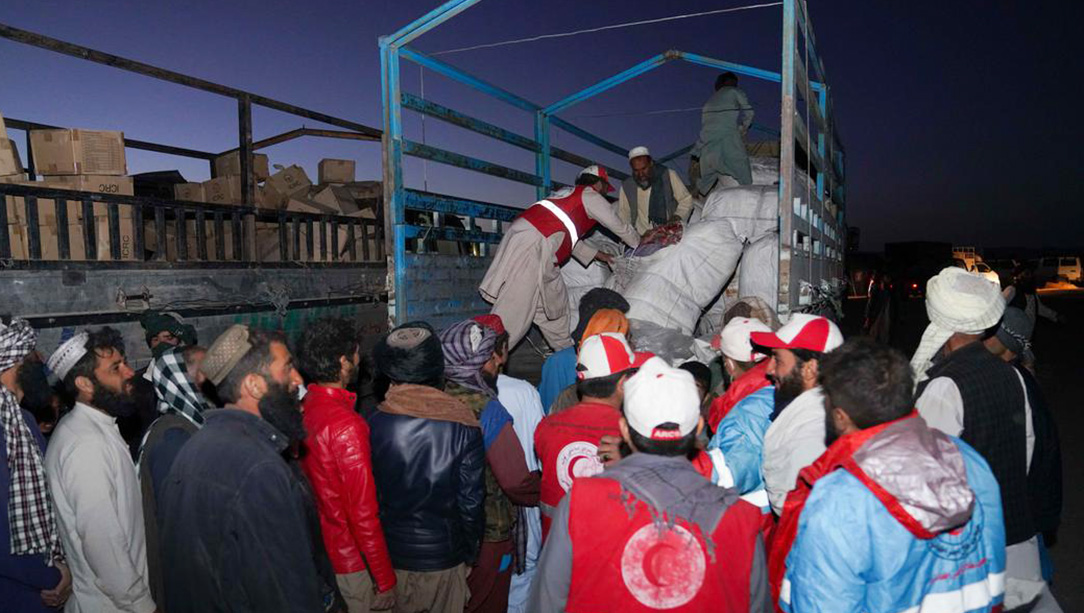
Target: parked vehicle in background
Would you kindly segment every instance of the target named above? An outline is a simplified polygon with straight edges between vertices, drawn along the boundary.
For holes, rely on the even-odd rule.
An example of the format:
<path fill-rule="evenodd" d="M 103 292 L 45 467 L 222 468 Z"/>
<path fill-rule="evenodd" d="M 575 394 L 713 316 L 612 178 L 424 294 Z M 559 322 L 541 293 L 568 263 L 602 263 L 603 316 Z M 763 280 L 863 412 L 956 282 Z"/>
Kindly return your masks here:
<path fill-rule="evenodd" d="M 1054 281 L 1061 280 L 1079 284 L 1084 283 L 1084 269 L 1081 265 L 1081 257 L 1073 256 L 1048 256 L 1036 261 L 1036 276 L 1040 279 L 1046 281 Z"/>
<path fill-rule="evenodd" d="M 954 260 L 954 265 L 961 267 L 970 272 L 978 274 L 1000 286 L 1000 276 L 986 263 L 973 246 L 956 246 L 952 248 L 952 253 Z M 959 266 L 962 261 L 963 266 Z"/>

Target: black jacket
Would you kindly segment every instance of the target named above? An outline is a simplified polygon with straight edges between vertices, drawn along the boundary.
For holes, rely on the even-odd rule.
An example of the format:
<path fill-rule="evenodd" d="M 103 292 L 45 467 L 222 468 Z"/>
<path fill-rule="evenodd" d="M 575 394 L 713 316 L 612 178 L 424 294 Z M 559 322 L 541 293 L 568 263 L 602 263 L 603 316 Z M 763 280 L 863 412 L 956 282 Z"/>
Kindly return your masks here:
<path fill-rule="evenodd" d="M 207 413 L 206 424 L 184 445 L 173 464 L 158 501 L 159 543 L 166 595 L 164 609 L 172 613 L 219 611 L 282 611 L 322 613 L 333 595 L 321 573 L 321 535 L 312 533 L 313 508 L 306 482 L 281 456 L 288 444 L 285 436 L 259 417 L 236 409 L 222 409 Z"/>
<path fill-rule="evenodd" d="M 376 481 L 381 521 L 393 566 L 397 569 L 415 571 L 432 571 L 448 569 L 462 563 L 472 563 L 479 549 L 484 529 L 484 473 L 485 457 L 481 429 L 458 423 L 393 414 L 377 410 L 369 418 L 374 477 Z"/>

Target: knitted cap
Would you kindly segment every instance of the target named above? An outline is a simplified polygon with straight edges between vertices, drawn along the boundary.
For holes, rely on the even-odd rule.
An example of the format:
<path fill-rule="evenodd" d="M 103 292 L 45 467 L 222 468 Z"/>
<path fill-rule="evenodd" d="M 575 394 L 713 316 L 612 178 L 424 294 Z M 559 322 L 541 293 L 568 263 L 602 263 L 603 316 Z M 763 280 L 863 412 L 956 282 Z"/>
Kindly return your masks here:
<path fill-rule="evenodd" d="M 253 348 L 249 340 L 249 328 L 243 325 L 235 324 L 222 333 L 212 344 L 207 351 L 201 370 L 214 385 L 219 385 L 233 369 L 242 358 Z"/>

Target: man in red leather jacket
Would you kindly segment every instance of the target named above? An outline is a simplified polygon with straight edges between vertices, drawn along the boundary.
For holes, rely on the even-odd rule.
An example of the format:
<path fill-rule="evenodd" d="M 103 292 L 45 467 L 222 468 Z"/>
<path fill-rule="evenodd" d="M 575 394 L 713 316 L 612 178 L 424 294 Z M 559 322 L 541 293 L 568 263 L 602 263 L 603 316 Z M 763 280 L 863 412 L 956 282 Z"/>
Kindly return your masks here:
<path fill-rule="evenodd" d="M 326 318 L 315 322 L 302 334 L 297 347 L 300 366 L 310 383 L 303 404 L 306 437 L 300 464 L 314 489 L 324 542 L 336 576 L 337 583 L 351 613 L 390 609 L 395 603 L 394 590 L 396 579 L 379 518 L 375 483 L 372 472 L 368 424 L 354 410 L 356 395 L 345 388 L 355 380 L 360 362 L 358 336 L 352 323 L 341 318 Z"/>

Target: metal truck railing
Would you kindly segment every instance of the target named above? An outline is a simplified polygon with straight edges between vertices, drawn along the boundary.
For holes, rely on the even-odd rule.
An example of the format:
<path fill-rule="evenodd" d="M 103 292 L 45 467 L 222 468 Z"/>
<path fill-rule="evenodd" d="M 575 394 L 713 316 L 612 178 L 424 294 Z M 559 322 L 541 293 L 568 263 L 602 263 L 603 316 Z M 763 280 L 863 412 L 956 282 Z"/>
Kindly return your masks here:
<path fill-rule="evenodd" d="M 779 197 L 779 314 L 784 316 L 810 302 L 821 279 L 843 277 L 842 259 L 845 249 L 843 151 L 833 127 L 830 90 L 816 49 L 805 0 L 783 0 L 783 47 L 781 71 L 772 71 L 677 50 L 666 51 L 546 106 L 534 103 L 409 46 L 414 40 L 474 5 L 481 0 L 450 0 L 394 33 L 380 39 L 384 117 L 384 175 L 386 230 L 392 255 L 389 272 L 392 315 L 398 321 L 423 318 L 442 323 L 488 309 L 475 290 L 490 260 L 479 256 L 454 263 L 459 277 L 433 280 L 426 270 L 439 264 L 439 256 L 409 255 L 408 240 L 432 230 L 407 222 L 406 209 L 447 212 L 468 217 L 506 221 L 517 211 L 471 200 L 445 197 L 438 201 L 404 187 L 403 156 L 416 157 L 533 186 L 541 199 L 556 185 L 551 176 L 552 158 L 586 166 L 594 161 L 551 146 L 550 133 L 555 127 L 605 150 L 624 156 L 629 149 L 596 136 L 556 116 L 574 105 L 677 59 L 780 84 L 782 98 Z M 461 83 L 534 116 L 534 139 L 523 136 L 401 90 L 400 61 L 405 60 Z M 535 153 L 535 171 L 531 173 L 409 140 L 403 136 L 402 113 L 405 108 Z M 490 232 L 444 230 L 443 234 L 448 240 L 499 242 L 500 223 Z M 690 146 L 658 158 L 664 162 L 689 152 Z M 611 176 L 624 180 L 626 173 L 607 168 Z M 432 293 L 444 294 L 444 300 L 430 300 Z"/>
<path fill-rule="evenodd" d="M 0 268 L 38 268 L 88 266 L 234 267 L 240 265 L 280 267 L 294 266 L 317 267 L 383 263 L 385 258 L 382 222 L 372 219 L 119 195 L 93 193 L 0 183 L 0 226 Z M 256 241 L 259 232 L 273 240 Z M 259 246 L 271 249 L 261 254 Z"/>

